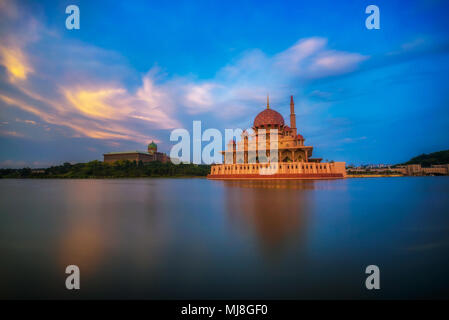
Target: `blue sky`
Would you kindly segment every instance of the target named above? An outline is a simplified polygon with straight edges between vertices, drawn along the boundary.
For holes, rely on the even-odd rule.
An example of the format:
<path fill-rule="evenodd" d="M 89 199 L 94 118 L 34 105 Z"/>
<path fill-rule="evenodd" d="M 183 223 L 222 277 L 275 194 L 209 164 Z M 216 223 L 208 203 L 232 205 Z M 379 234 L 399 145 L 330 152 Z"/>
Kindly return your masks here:
<path fill-rule="evenodd" d="M 10 1 L 0 0 L 0 167 L 41 167 L 68 161 L 75 162 L 101 159 L 104 152 L 126 150 L 144 150 L 148 142 L 155 140 L 162 151 L 169 152 L 173 143 L 169 141 L 170 132 L 178 127 L 192 130 L 192 120 L 202 120 L 202 128 L 249 128 L 258 112 L 263 110 L 268 92 L 272 108 L 288 118 L 290 94 L 295 97 L 298 130 L 306 139 L 306 144 L 314 146 L 314 156 L 351 163 L 398 163 L 420 154 L 449 148 L 449 18 L 449 4 L 444 1 L 173 1 Z M 65 8 L 71 4 L 79 5 L 81 15 L 81 30 L 67 30 Z M 375 3 L 380 9 L 380 30 L 365 29 L 365 7 Z"/>

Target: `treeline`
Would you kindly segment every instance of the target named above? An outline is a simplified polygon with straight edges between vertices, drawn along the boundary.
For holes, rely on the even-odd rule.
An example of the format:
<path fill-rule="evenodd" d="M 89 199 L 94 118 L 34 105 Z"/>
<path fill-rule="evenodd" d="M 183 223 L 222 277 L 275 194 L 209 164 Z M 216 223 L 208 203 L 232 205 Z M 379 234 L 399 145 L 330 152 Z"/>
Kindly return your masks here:
<path fill-rule="evenodd" d="M 423 167 L 429 167 L 432 165 L 444 164 L 448 164 L 449 162 L 449 150 L 442 150 L 444 151 L 435 152 L 427 154 L 423 154 L 413 158 L 404 164 L 406 165 L 411 164 L 419 164 Z"/>
<path fill-rule="evenodd" d="M 0 169 L 0 178 L 118 178 L 141 177 L 171 177 L 194 176 L 205 176 L 210 173 L 210 165 L 182 164 L 176 165 L 170 162 L 165 163 L 157 162 L 150 162 L 146 163 L 126 160 L 127 161 L 118 161 L 114 163 L 106 163 L 99 161 L 93 161 L 86 163 L 79 163 L 75 164 L 65 163 L 59 166 L 54 166 L 44 169 L 32 169 L 28 168 L 18 169 Z"/>

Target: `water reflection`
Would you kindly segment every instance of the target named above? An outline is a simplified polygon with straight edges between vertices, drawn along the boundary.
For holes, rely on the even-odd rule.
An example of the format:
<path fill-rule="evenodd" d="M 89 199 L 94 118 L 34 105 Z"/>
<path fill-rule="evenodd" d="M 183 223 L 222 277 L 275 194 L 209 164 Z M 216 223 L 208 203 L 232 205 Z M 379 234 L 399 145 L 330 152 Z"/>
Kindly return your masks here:
<path fill-rule="evenodd" d="M 249 188 L 274 189 L 291 189 L 312 190 L 317 188 L 316 181 L 312 180 L 240 180 L 242 181 L 236 180 L 229 181 L 222 181 L 226 187 Z"/>
<path fill-rule="evenodd" d="M 106 181 L 101 183 L 85 181 L 77 181 L 64 185 L 64 202 L 67 206 L 62 214 L 63 218 L 60 237 L 56 243 L 59 247 L 58 256 L 61 269 L 70 264 L 77 264 L 83 271 L 83 276 L 93 276 L 110 264 L 125 271 L 131 264 L 135 270 L 143 270 L 148 278 L 153 275 L 150 271 L 156 267 L 170 233 L 161 216 L 165 210 L 163 201 L 158 201 L 166 192 L 163 188 L 155 189 L 153 181 L 140 181 L 138 188 L 128 181 Z"/>
<path fill-rule="evenodd" d="M 227 299 L 370 298 L 372 293 L 364 290 L 364 268 L 373 262 L 385 270 L 382 281 L 389 284 L 377 293 L 378 298 L 449 297 L 447 228 L 439 227 L 449 225 L 449 180 L 439 177 L 418 178 L 352 179 L 329 181 L 214 181 L 203 179 L 57 180 L 0 180 L 0 253 L 2 257 L 2 271 L 0 275 L 0 298 L 146 298 Z M 81 269 L 81 290 L 75 294 L 65 288 L 65 266 L 76 263 Z"/>
<path fill-rule="evenodd" d="M 76 264 L 83 270 L 83 274 L 91 274 L 97 270 L 102 260 L 105 249 L 105 233 L 104 222 L 96 212 L 101 212 L 101 202 L 97 200 L 101 197 L 102 189 L 93 184 L 84 183 L 81 189 L 78 183 L 74 183 L 63 186 L 67 189 L 63 194 L 67 207 L 63 215 L 64 221 L 62 225 L 62 233 L 59 242 L 60 249 L 59 260 L 62 269 L 71 264 Z"/>
<path fill-rule="evenodd" d="M 223 181 L 224 186 L 226 209 L 231 225 L 243 232 L 253 233 L 265 255 L 270 258 L 278 258 L 292 244 L 300 248 L 304 246 L 307 231 L 308 215 L 311 211 L 311 198 L 308 194 L 309 190 L 314 190 L 316 186 L 315 181 L 282 181 L 272 180 L 256 181 Z"/>

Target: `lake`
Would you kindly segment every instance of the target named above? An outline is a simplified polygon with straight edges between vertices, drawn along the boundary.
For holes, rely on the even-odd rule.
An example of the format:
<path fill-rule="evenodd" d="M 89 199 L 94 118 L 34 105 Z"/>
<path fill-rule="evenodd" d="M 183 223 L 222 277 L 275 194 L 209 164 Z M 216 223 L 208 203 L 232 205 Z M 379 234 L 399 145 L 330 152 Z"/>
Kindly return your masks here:
<path fill-rule="evenodd" d="M 84 298 L 193 299 L 201 298 L 256 299 L 440 298 L 449 296 L 449 177 L 404 177 L 309 181 L 211 181 L 200 178 L 172 179 L 12 180 L 0 180 L 0 298 L 49 298 L 72 299 Z M 80 268 L 82 289 L 69 291 L 65 287 L 65 267 L 73 264 Z M 365 286 L 365 267 L 376 264 L 380 269 L 380 290 L 367 290 Z"/>

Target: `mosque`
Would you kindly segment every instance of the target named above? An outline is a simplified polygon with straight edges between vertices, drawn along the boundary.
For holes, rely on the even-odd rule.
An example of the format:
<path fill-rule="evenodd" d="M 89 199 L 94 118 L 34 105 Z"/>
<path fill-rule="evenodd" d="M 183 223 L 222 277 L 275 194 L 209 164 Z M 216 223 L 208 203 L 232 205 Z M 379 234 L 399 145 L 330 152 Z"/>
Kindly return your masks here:
<path fill-rule="evenodd" d="M 222 152 L 224 159 L 223 164 L 216 164 L 211 166 L 211 170 L 208 179 L 227 180 L 270 179 L 331 179 L 346 178 L 345 162 L 322 162 L 322 158 L 312 158 L 313 147 L 304 145 L 305 140 L 296 127 L 296 119 L 293 96 L 290 97 L 290 126 L 285 124 L 283 116 L 278 112 L 270 108 L 268 96 L 266 108 L 256 116 L 252 128 L 254 133 L 250 134 L 244 130 L 240 141 L 231 140 L 227 145 L 226 150 Z"/>
<path fill-rule="evenodd" d="M 109 163 L 122 160 L 134 161 L 139 162 L 139 161 L 146 162 L 160 161 L 161 162 L 168 162 L 170 159 L 165 153 L 157 152 L 157 146 L 153 141 L 148 145 L 147 152 L 143 151 L 132 151 L 114 152 L 104 153 L 104 162 Z"/>

